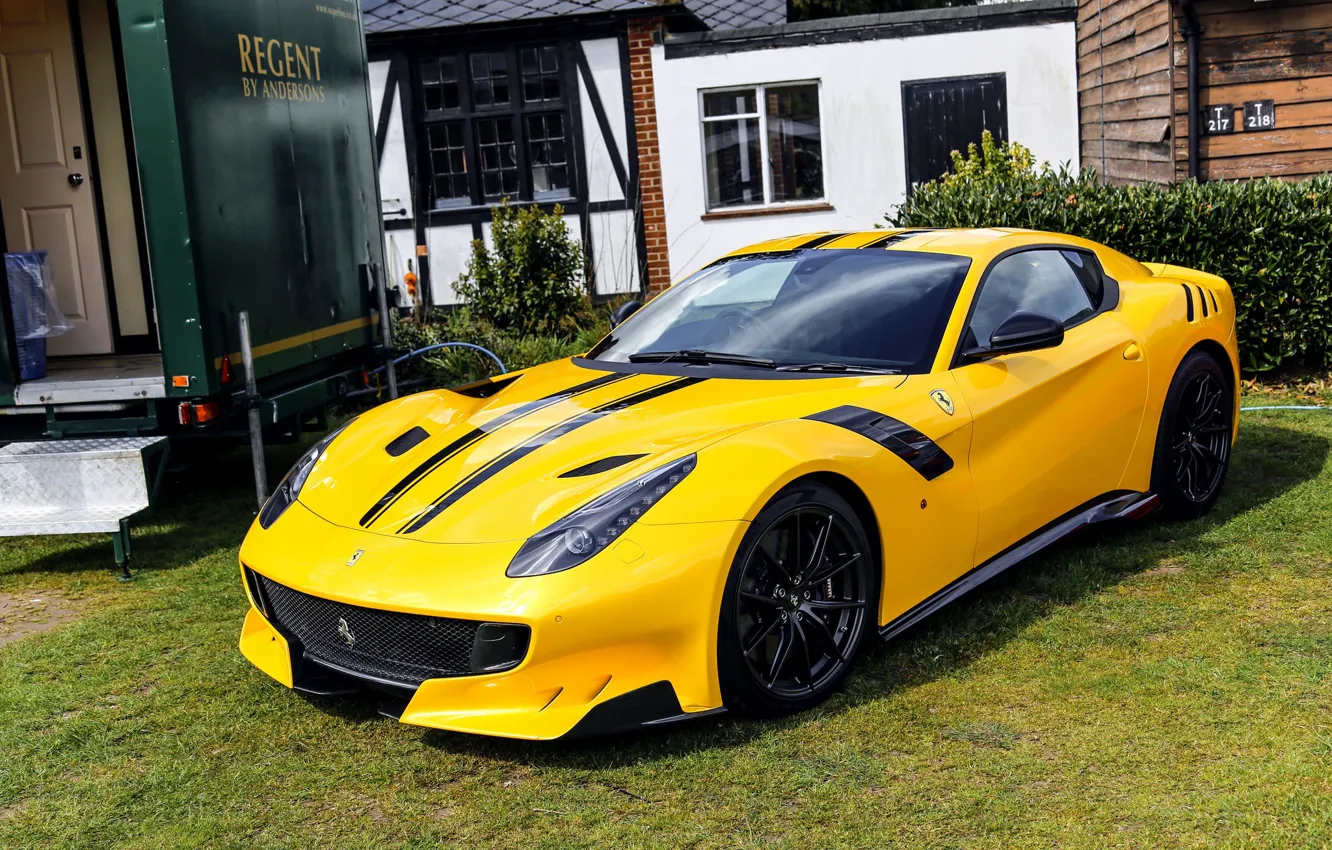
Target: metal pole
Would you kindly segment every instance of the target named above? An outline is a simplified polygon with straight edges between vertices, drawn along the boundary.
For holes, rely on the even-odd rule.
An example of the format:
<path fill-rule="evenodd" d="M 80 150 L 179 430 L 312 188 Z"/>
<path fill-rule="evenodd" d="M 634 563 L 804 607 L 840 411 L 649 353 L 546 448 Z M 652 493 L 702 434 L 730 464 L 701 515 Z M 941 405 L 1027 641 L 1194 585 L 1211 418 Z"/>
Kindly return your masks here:
<path fill-rule="evenodd" d="M 367 264 L 367 273 L 374 277 L 373 283 L 376 289 L 382 328 L 383 344 L 386 354 L 386 374 L 388 387 L 389 399 L 393 400 L 397 399 L 398 395 L 394 353 L 392 339 L 391 317 L 388 311 L 386 286 L 383 274 L 378 273 L 378 268 L 374 265 Z"/>
<path fill-rule="evenodd" d="M 252 459 L 258 507 L 262 508 L 268 497 L 268 492 L 261 418 L 256 378 L 254 369 L 248 311 L 241 311 L 238 315 L 242 358 L 246 377 L 246 392 L 249 405 L 248 418 Z"/>
<path fill-rule="evenodd" d="M 1192 0 L 1181 0 L 1180 7 L 1185 19 L 1185 25 L 1182 31 L 1186 44 L 1187 58 L 1187 88 L 1188 176 L 1195 180 L 1200 179 L 1200 138 L 1202 131 L 1201 109 L 1199 101 L 1198 59 L 1199 41 L 1203 33 L 1201 21 Z"/>

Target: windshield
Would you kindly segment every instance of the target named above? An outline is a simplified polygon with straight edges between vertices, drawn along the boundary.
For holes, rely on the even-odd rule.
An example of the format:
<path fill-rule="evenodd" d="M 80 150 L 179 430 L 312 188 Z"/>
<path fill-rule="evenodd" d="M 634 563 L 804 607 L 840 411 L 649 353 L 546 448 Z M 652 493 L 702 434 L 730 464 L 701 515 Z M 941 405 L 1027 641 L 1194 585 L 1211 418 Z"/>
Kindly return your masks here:
<path fill-rule="evenodd" d="M 788 253 L 742 256 L 709 266 L 651 301 L 587 355 L 592 359 L 617 362 L 663 360 L 671 352 L 679 352 L 669 361 L 692 363 L 721 362 L 720 354 L 761 359 L 778 368 L 875 369 L 906 373 L 928 372 L 970 261 L 966 257 L 879 249 L 813 249 Z"/>

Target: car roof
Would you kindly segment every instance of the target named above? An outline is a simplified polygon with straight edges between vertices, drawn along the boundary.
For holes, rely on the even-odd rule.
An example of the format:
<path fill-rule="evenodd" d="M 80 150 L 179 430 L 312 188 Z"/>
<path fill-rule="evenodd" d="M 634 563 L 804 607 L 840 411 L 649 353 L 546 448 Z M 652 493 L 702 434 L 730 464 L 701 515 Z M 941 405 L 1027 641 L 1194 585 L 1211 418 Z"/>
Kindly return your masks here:
<path fill-rule="evenodd" d="M 1003 253 L 1029 246 L 1067 245 L 1096 253 L 1105 271 L 1116 280 L 1150 278 L 1153 272 L 1138 261 L 1102 244 L 1071 235 L 1026 229 L 995 227 L 991 228 L 914 228 L 880 229 L 853 232 L 829 231 L 810 233 L 765 241 L 732 252 L 728 257 L 817 249 L 854 249 L 867 248 L 939 253 L 971 258 L 982 268 Z"/>
<path fill-rule="evenodd" d="M 1092 248 L 1102 247 L 1081 239 L 1061 234 L 1011 228 L 938 229 L 933 228 L 898 228 L 848 232 L 832 231 L 810 233 L 764 241 L 732 252 L 729 257 L 804 249 L 853 249 L 869 247 L 889 249 L 972 255 L 1004 250 L 1024 244 L 1044 244 L 1055 243 Z"/>

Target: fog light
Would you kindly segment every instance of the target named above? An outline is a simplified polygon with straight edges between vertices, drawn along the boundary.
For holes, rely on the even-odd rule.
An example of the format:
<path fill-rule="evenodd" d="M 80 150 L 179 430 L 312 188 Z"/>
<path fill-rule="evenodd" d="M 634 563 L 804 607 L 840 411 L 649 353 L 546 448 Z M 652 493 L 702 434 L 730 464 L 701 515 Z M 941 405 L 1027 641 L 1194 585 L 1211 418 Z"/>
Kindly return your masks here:
<path fill-rule="evenodd" d="M 475 637 L 470 660 L 471 669 L 474 674 L 493 673 L 511 669 L 519 665 L 526 655 L 530 639 L 530 628 L 524 625 L 485 623 L 479 627 Z"/>

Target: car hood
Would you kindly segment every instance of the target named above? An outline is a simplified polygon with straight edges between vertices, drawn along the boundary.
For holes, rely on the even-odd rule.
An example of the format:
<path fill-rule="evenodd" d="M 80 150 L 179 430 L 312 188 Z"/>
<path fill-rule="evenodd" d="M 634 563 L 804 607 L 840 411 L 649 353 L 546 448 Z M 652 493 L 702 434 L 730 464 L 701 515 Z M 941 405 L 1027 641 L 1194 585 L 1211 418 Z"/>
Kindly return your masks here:
<path fill-rule="evenodd" d="M 525 539 L 596 497 L 645 472 L 739 432 L 775 420 L 800 417 L 852 401 L 858 388 L 889 390 L 903 381 L 897 376 L 802 377 L 798 379 L 713 377 L 708 369 L 685 368 L 619 372 L 596 369 L 590 361 L 558 361 L 472 388 L 421 393 L 374 409 L 351 423 L 329 446 L 304 485 L 299 500 L 314 513 L 335 524 L 374 533 L 438 543 L 490 543 Z"/>

